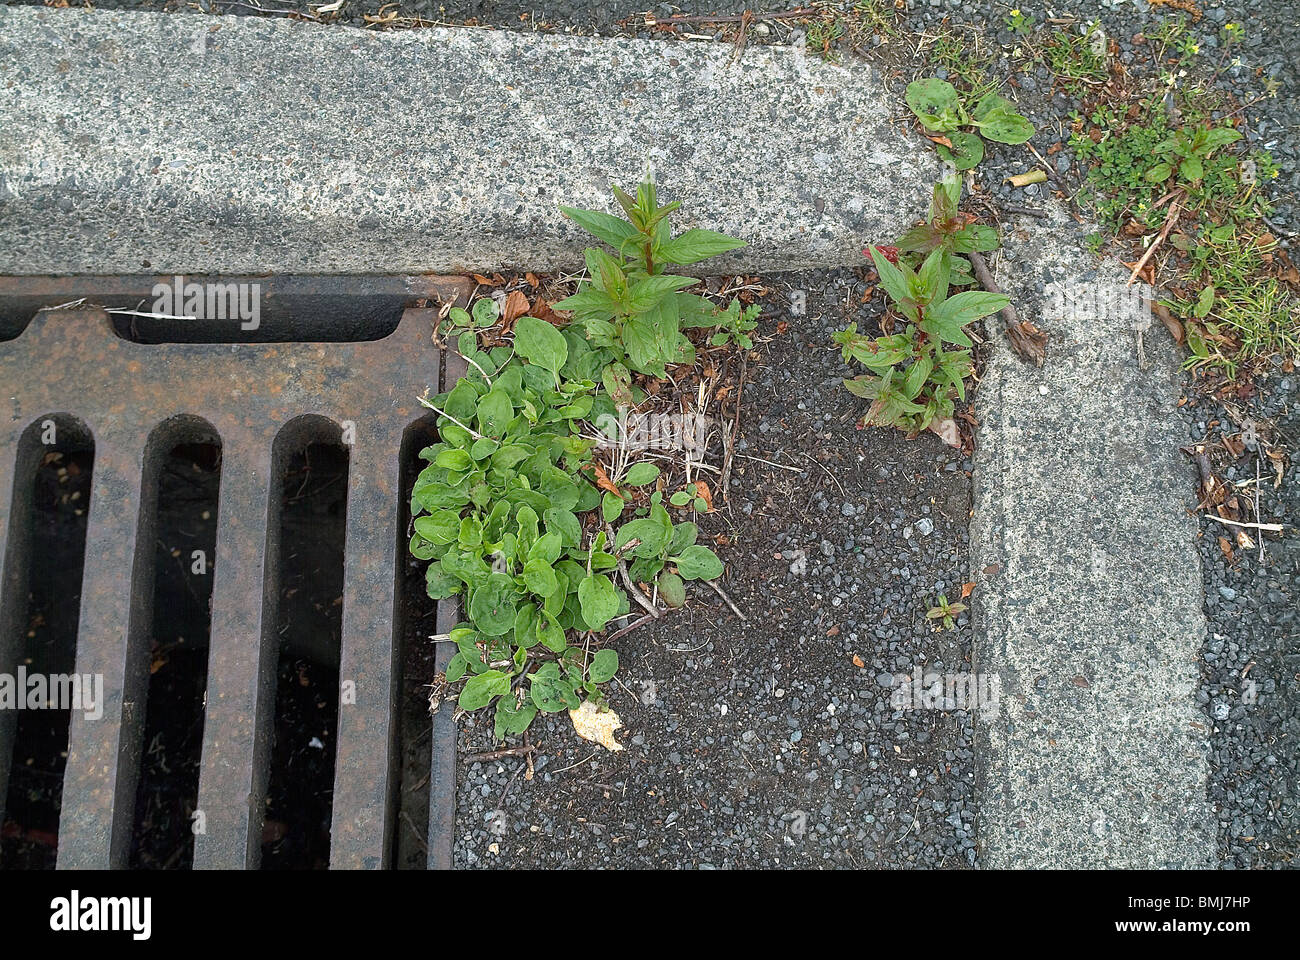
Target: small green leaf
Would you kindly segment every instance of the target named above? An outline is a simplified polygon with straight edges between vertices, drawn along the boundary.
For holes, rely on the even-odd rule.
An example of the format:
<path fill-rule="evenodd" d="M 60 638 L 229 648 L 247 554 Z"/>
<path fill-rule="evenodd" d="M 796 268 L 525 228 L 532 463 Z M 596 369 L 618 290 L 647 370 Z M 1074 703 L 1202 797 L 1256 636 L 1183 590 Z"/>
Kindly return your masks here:
<path fill-rule="evenodd" d="M 543 520 L 548 531 L 559 533 L 564 547 L 577 547 L 581 537 L 581 525 L 577 518 L 571 511 L 552 508 L 544 511 Z"/>
<path fill-rule="evenodd" d="M 1144 176 L 1144 179 L 1149 182 L 1163 182 L 1167 180 L 1172 173 L 1172 168 L 1169 163 L 1161 162 L 1149 169 Z"/>
<path fill-rule="evenodd" d="M 660 555 L 669 537 L 660 523 L 650 518 L 640 518 L 628 522 L 619 529 L 615 541 L 616 552 L 622 552 L 624 547 L 635 538 L 639 543 L 632 551 L 634 556 L 648 558 Z"/>
<path fill-rule="evenodd" d="M 588 678 L 596 684 L 608 682 L 618 670 L 619 660 L 617 652 L 611 649 L 603 649 L 596 653 L 588 669 Z"/>
<path fill-rule="evenodd" d="M 979 128 L 982 135 L 988 139 L 1007 144 L 1017 144 L 1024 143 L 1032 137 L 1035 131 L 1033 125 L 1016 111 L 1013 104 L 996 93 L 991 93 L 982 98 L 971 115 L 971 119 Z"/>
<path fill-rule="evenodd" d="M 530 687 L 530 698 L 535 706 L 542 712 L 551 713 L 557 713 L 565 710 L 565 703 L 560 693 L 556 688 L 554 681 L 534 679 Z M 539 673 L 534 673 L 531 677 L 536 678 Z"/>
<path fill-rule="evenodd" d="M 640 234 L 630 223 L 603 212 L 578 209 L 564 206 L 560 206 L 561 213 L 572 220 L 582 228 L 617 250 L 627 241 L 635 240 Z"/>
<path fill-rule="evenodd" d="M 592 630 L 603 630 L 607 622 L 617 614 L 618 606 L 617 593 L 611 580 L 605 574 L 594 574 L 583 579 L 578 585 L 578 595 L 583 619 Z"/>
<path fill-rule="evenodd" d="M 905 96 L 905 102 L 925 127 L 933 131 L 943 133 L 956 130 L 960 124 L 960 101 L 956 90 L 951 83 L 935 78 L 927 78 L 915 81 L 908 85 Z"/>
<path fill-rule="evenodd" d="M 1017 113 L 1006 111 L 996 111 L 977 123 L 981 134 L 989 140 L 1011 145 L 1025 143 L 1034 135 L 1035 129 L 1030 121 Z"/>
<path fill-rule="evenodd" d="M 460 520 L 457 514 L 450 510 L 438 510 L 426 516 L 417 517 L 413 522 L 414 529 L 419 536 L 425 540 L 435 544 L 449 544 L 457 540 L 460 526 Z"/>
<path fill-rule="evenodd" d="M 476 327 L 487 327 L 492 325 L 497 321 L 499 314 L 499 308 L 493 299 L 484 297 L 476 301 L 472 308 L 473 322 Z"/>
<path fill-rule="evenodd" d="M 564 365 L 568 356 L 568 346 L 562 334 L 550 323 L 528 315 L 522 315 L 516 321 L 514 329 L 516 351 L 527 360 L 557 374 Z"/>
<path fill-rule="evenodd" d="M 513 578 L 501 573 L 491 573 L 484 582 L 473 590 L 469 610 L 469 615 L 476 628 L 487 636 L 501 636 L 513 628 L 517 594 Z"/>
<path fill-rule="evenodd" d="M 881 285 L 895 302 L 901 302 L 909 297 L 910 292 L 906 277 L 900 269 L 892 263 L 874 246 L 869 246 L 868 251 L 879 276 Z"/>
<path fill-rule="evenodd" d="M 448 663 L 445 672 L 445 678 L 447 682 L 455 682 L 463 678 L 467 671 L 466 659 L 462 653 L 457 652 Z"/>
<path fill-rule="evenodd" d="M 659 257 L 665 262 L 682 265 L 693 264 L 708 258 L 746 245 L 744 241 L 714 231 L 701 229 L 689 229 L 671 240 L 660 248 Z"/>
<path fill-rule="evenodd" d="M 723 564 L 711 550 L 704 546 L 694 545 L 683 550 L 680 556 L 673 559 L 683 579 L 694 580 L 698 579 L 709 580 L 715 579 L 723 573 Z"/>
<path fill-rule="evenodd" d="M 1209 313 L 1213 306 L 1216 296 L 1216 292 L 1215 287 L 1211 285 L 1204 288 L 1201 292 L 1199 296 L 1193 312 L 1197 318 L 1203 318 Z"/>
<path fill-rule="evenodd" d="M 470 454 L 464 450 L 458 449 L 441 450 L 434 461 L 435 465 L 452 471 L 466 471 L 473 465 Z"/>
<path fill-rule="evenodd" d="M 640 462 L 631 466 L 626 475 L 625 482 L 633 486 L 641 486 L 651 483 L 659 476 L 660 470 L 655 464 Z"/>
<path fill-rule="evenodd" d="M 479 432 L 487 436 L 498 437 L 504 433 L 506 426 L 514 416 L 513 405 L 509 396 L 504 390 L 495 387 L 482 398 L 478 400 L 476 410 Z"/>
<path fill-rule="evenodd" d="M 470 678 L 466 683 L 458 699 L 458 706 L 464 710 L 475 710 L 487 705 L 493 697 L 507 695 L 510 691 L 510 676 L 499 670 L 491 669 Z"/>
<path fill-rule="evenodd" d="M 984 155 L 984 145 L 980 136 L 962 131 L 952 131 L 946 135 L 952 144 L 951 150 L 941 144 L 936 145 L 936 151 L 941 159 L 952 164 L 959 171 L 971 169 L 980 163 Z"/>
<path fill-rule="evenodd" d="M 526 588 L 534 595 L 545 598 L 551 595 L 557 587 L 556 575 L 550 564 L 542 558 L 536 558 L 528 561 L 524 566 L 522 574 Z"/>
<path fill-rule="evenodd" d="M 514 697 L 502 696 L 497 703 L 494 725 L 494 732 L 497 739 L 501 740 L 508 736 L 522 733 L 530 726 L 538 711 L 538 707 L 529 701 L 520 706 L 516 705 Z"/>
<path fill-rule="evenodd" d="M 602 498 L 601 504 L 602 518 L 605 523 L 611 523 L 621 516 L 625 504 L 621 498 L 610 492 L 605 492 Z"/>

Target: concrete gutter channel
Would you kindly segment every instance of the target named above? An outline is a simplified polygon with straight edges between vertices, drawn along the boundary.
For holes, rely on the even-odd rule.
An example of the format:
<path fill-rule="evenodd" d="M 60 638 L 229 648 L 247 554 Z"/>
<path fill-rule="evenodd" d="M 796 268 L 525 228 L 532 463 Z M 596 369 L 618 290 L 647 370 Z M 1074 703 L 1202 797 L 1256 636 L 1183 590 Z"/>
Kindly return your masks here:
<path fill-rule="evenodd" d="M 893 236 L 922 210 L 938 170 L 888 119 L 884 87 L 868 71 L 825 66 L 785 47 L 750 50 L 739 64 L 715 46 L 461 30 L 373 33 L 286 21 L 0 7 L 0 275 L 41 279 L 54 303 L 96 277 L 133 275 L 122 295 L 134 295 L 143 275 L 432 274 L 518 267 L 544 271 L 576 264 L 585 240 L 556 213 L 557 202 L 604 208 L 609 182 L 635 182 L 649 162 L 667 193 L 687 200 L 685 223 L 737 233 L 751 244 L 711 270 L 767 272 L 859 263 L 862 241 Z M 1000 676 L 1003 708 L 991 720 L 977 714 L 980 863 L 986 867 L 1201 867 L 1215 861 L 1205 733 L 1192 697 L 1205 629 L 1190 470 L 1179 453 L 1174 408 L 1180 389 L 1176 358 L 1157 331 L 1146 336 L 1144 369 L 1129 321 L 1114 315 L 1086 325 L 1051 317 L 1043 307 L 1047 283 L 1103 280 L 1069 220 L 1057 210 L 1053 222 L 1018 227 L 1006 238 L 1001 277 L 1022 311 L 1052 335 L 1048 362 L 1039 370 L 1019 363 L 997 335 L 979 391 L 972 557 L 977 635 L 975 668 Z M 0 537 L 6 529 L 21 437 L 44 411 L 77 412 L 96 436 L 95 501 L 114 503 L 113 514 L 91 515 L 91 543 L 113 543 L 114 562 L 88 564 L 77 671 L 116 675 L 119 711 L 129 697 L 131 543 L 150 430 L 176 413 L 206 417 L 243 469 L 222 482 L 221 500 L 262 502 L 274 435 L 303 413 L 358 420 L 359 403 L 382 429 L 365 439 L 377 462 L 399 449 L 413 394 L 430 378 L 431 347 L 404 322 L 391 339 L 369 343 L 138 346 L 108 335 L 103 314 L 45 313 L 18 339 L 0 343 L 7 406 L 0 474 Z M 213 599 L 213 684 L 203 776 L 250 782 L 256 739 L 245 729 L 234 762 L 217 753 L 218 730 L 237 731 L 257 709 L 257 669 L 239 653 L 258 632 L 258 612 L 241 599 L 259 593 L 264 535 L 225 533 L 231 575 Z M 113 864 L 114 772 L 130 766 L 116 744 L 74 724 L 65 806 L 69 845 L 59 864 Z M 209 358 L 253 352 L 296 370 L 278 403 L 233 411 Z M 392 583 L 394 500 L 387 487 L 349 516 L 348 542 L 375 543 L 364 581 Z M 388 788 L 383 756 L 346 756 L 342 739 L 337 788 L 354 814 Z M 344 832 L 337 865 L 377 866 L 383 823 L 338 823 Z M 251 846 L 247 819 L 232 811 L 198 863 L 243 863 Z M 368 606 L 349 577 L 344 638 L 381 628 L 387 612 Z M 142 391 L 82 410 L 71 398 L 136 378 Z M 32 382 L 22 357 L 34 364 L 67 357 L 63 385 Z M 375 649 L 376 662 L 351 665 L 391 688 L 391 651 Z M 66 343 L 84 335 L 105 346 L 100 365 Z M 444 717 L 433 775 L 453 768 Z M 452 830 L 448 810 L 431 816 L 431 832 Z M 234 677 L 233 699 L 220 696 L 223 669 Z"/>

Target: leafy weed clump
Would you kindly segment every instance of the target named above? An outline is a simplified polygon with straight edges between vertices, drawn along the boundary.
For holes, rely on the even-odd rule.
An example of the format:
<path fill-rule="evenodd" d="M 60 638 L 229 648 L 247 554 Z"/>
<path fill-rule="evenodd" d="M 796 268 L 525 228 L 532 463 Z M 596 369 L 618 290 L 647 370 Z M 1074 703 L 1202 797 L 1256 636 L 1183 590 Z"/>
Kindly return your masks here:
<path fill-rule="evenodd" d="M 700 296 L 683 292 L 695 279 L 665 273 L 665 265 L 694 263 L 742 242 L 704 229 L 671 236 L 666 217 L 678 204 L 658 205 L 652 183 L 642 183 L 635 198 L 616 190 L 628 221 L 595 211 L 564 210 L 616 251 L 587 250 L 590 277 L 577 294 L 554 306 L 575 311 L 573 320 L 563 327 L 529 315 L 518 316 L 507 331 L 491 298 L 449 311 L 449 336 L 470 367 L 450 391 L 420 401 L 437 414 L 438 441 L 419 452 L 426 464 L 413 486 L 410 553 L 428 564 L 426 590 L 433 599 L 459 598 L 465 619 L 445 638 L 458 647 L 444 675 L 447 683 L 461 683 L 457 706 L 466 711 L 494 705 L 497 738 L 524 732 L 536 716 L 605 701 L 602 688 L 618 670 L 617 651 L 597 648 L 599 635 L 630 611 L 629 591 L 642 606 L 649 604 L 636 584 L 650 584 L 669 607 L 686 603 L 685 581 L 717 579 L 724 567 L 713 551 L 699 543 L 696 523 L 671 519 L 661 489 L 634 499 L 628 491 L 656 483 L 660 468 L 647 461 L 621 463 L 616 475 L 621 491 L 600 465 L 602 437 L 590 424 L 615 419 L 633 403 L 628 369 L 661 377 L 669 364 L 693 362 L 694 351 L 681 326 L 718 327 L 714 342 L 748 344 L 756 312 L 735 302 L 722 311 Z"/>
<path fill-rule="evenodd" d="M 873 401 L 862 422 L 872 425 L 897 427 L 912 434 L 934 427 L 953 416 L 955 400 L 965 400 L 965 380 L 973 371 L 972 342 L 963 329 L 970 323 L 1003 309 L 1010 298 L 978 290 L 949 294 L 951 286 L 974 283 L 964 254 L 997 248 L 996 233 L 989 227 L 972 223 L 957 211 L 960 183 L 952 180 L 935 186 L 929 220 L 905 233 L 895 248 L 872 246 L 867 250 L 892 305 L 904 322 L 903 330 L 874 338 L 858 333 L 856 323 L 833 335 L 845 360 L 857 360 L 872 372 L 844 381 L 851 393 Z"/>

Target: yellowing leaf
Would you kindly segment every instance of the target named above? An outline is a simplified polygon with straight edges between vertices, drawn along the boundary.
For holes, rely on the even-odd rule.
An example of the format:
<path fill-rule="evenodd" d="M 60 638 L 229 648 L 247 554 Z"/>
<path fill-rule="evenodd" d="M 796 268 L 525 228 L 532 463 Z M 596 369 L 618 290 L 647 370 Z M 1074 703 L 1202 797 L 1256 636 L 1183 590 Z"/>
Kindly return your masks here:
<path fill-rule="evenodd" d="M 602 711 L 589 701 L 584 701 L 578 709 L 570 710 L 569 714 L 576 733 L 583 739 L 599 744 L 614 752 L 621 751 L 625 748 L 615 740 L 614 733 L 623 726 L 617 714 L 611 710 Z"/>

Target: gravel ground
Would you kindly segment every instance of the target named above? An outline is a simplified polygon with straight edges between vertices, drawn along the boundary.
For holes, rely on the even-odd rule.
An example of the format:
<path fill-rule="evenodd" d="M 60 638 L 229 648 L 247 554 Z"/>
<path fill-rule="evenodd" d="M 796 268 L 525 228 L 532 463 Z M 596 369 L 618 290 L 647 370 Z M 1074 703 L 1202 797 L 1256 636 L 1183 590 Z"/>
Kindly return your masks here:
<path fill-rule="evenodd" d="M 620 866 L 755 867 L 839 865 L 967 867 L 974 864 L 972 721 L 967 712 L 896 711 L 889 701 L 895 674 L 910 674 L 917 662 L 939 672 L 965 672 L 972 636 L 964 614 L 953 631 L 937 631 L 923 617 L 941 591 L 955 599 L 967 574 L 967 522 L 970 506 L 970 463 L 930 434 L 910 441 L 897 432 L 854 428 L 866 407 L 839 383 L 850 372 L 828 346 L 830 333 L 858 315 L 864 284 L 850 272 L 782 277 L 779 287 L 807 290 L 808 317 L 765 317 L 745 396 L 740 453 L 803 469 L 803 474 L 737 457 L 728 506 L 702 523 L 704 535 L 727 535 L 725 588 L 749 620 L 743 623 L 710 591 L 699 587 L 686 609 L 618 640 L 624 687 L 612 690 L 611 704 L 627 727 L 618 735 L 628 749 L 615 755 L 576 738 L 565 715 L 535 721 L 533 737 L 539 748 L 534 779 L 526 783 L 519 758 L 463 764 L 457 799 L 456 863 L 460 866 Z M 458 748 L 461 757 L 492 749 L 490 717 L 466 718 Z M 785 334 L 775 333 L 775 320 L 792 319 Z"/>
<path fill-rule="evenodd" d="M 1220 859 L 1223 867 L 1247 868 L 1295 865 L 1300 843 L 1300 762 L 1296 746 L 1300 739 L 1300 549 L 1296 526 L 1300 513 L 1300 466 L 1294 456 L 1300 445 L 1300 374 L 1279 372 L 1255 405 L 1259 436 L 1283 443 L 1293 456 L 1278 489 L 1267 457 L 1260 466 L 1260 521 L 1282 523 L 1287 527 L 1284 536 L 1266 535 L 1264 554 L 1233 544 L 1230 559 L 1220 547 L 1219 536 L 1234 540 L 1234 532 L 1205 520 L 1201 542 L 1209 632 L 1203 656 L 1202 685 L 1198 695 L 1210 734 L 1212 776 L 1209 795 L 1219 813 Z M 1258 454 L 1249 447 L 1236 459 L 1222 449 L 1220 438 L 1240 436 L 1239 420 L 1217 402 L 1204 400 L 1185 408 L 1189 439 L 1217 448 L 1211 455 L 1219 478 L 1249 484 L 1240 493 L 1247 504 L 1252 499 Z M 1244 519 L 1253 520 L 1253 508 L 1246 509 Z"/>
<path fill-rule="evenodd" d="M 1294 52 L 1300 44 L 1300 7 L 1290 0 L 1259 3 L 1204 3 L 1204 16 L 1187 28 L 1202 50 L 1196 65 L 1211 74 L 1221 59 L 1220 32 L 1226 22 L 1242 24 L 1245 38 L 1237 45 L 1214 86 L 1242 103 L 1261 95 L 1265 78 L 1275 78 L 1281 85 L 1276 94 L 1244 112 L 1250 122 L 1242 128 L 1249 143 L 1269 150 L 1282 170 L 1270 187 L 1277 214 L 1272 218 L 1284 234 L 1300 231 L 1300 72 Z M 1076 25 L 1054 24 L 1052 29 L 1079 30 L 1095 19 L 1118 44 L 1120 61 L 1137 76 L 1151 76 L 1150 44 L 1135 44 L 1133 38 L 1178 12 L 1167 7 L 1151 7 L 1143 0 L 1070 0 L 1051 4 L 1051 16 L 1058 20 L 1075 19 Z M 1081 101 L 1060 90 L 1045 67 L 1040 65 L 1027 74 L 1016 74 L 1008 94 L 1039 130 L 1031 142 L 1044 154 L 1059 140 L 1067 144 L 1052 160 L 1062 183 L 1073 192 L 1085 172 L 1070 158 L 1067 129 L 1061 125 Z M 994 16 L 974 12 L 979 5 L 952 2 L 923 4 L 909 0 L 908 29 L 934 28 L 943 21 L 987 43 L 989 34 L 1006 49 L 1014 50 L 1019 40 L 1005 25 L 1004 17 L 1013 5 L 1036 18 L 1040 32 L 1049 15 L 1042 5 L 998 4 Z M 988 153 L 976 172 L 985 189 L 1015 203 L 1040 195 L 1048 184 L 1013 188 L 1003 178 L 1032 167 L 1023 148 L 988 143 Z M 1237 56 L 1241 65 L 1230 65 Z"/>

